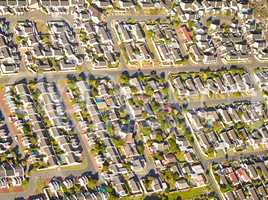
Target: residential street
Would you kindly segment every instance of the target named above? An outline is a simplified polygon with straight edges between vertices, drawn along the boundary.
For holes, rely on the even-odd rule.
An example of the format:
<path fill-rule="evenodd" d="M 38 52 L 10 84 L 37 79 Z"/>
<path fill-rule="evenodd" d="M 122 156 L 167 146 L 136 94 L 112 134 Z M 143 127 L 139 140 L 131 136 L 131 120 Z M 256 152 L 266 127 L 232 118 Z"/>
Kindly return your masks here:
<path fill-rule="evenodd" d="M 172 73 L 190 71 L 196 71 L 204 70 L 208 68 L 213 70 L 214 69 L 219 69 L 223 67 L 224 66 L 218 65 L 207 65 L 201 64 L 197 65 L 189 64 L 190 65 L 186 65 L 178 67 L 165 67 L 136 69 L 121 68 L 109 69 L 100 69 L 96 70 L 90 69 L 88 67 L 88 72 L 94 74 L 92 75 L 101 76 L 117 76 L 121 74 L 122 72 L 127 71 L 130 73 L 134 73 L 139 71 L 148 74 L 155 69 L 158 73 L 163 72 L 167 74 Z M 56 72 L 32 73 L 25 73 L 27 72 L 17 74 L 5 75 L 0 77 L 0 83 L 3 84 L 10 84 L 14 83 L 23 79 L 39 79 L 45 77 L 49 80 L 58 80 L 65 79 L 68 74 L 79 74 L 82 72 L 80 71 L 74 71 L 58 72 L 54 71 Z M 238 67 L 243 67 L 246 69 L 250 69 L 249 72 L 251 72 L 253 68 L 254 69 L 261 67 L 265 67 L 268 66 L 264 63 L 257 63 L 253 64 L 245 64 L 235 65 Z"/>

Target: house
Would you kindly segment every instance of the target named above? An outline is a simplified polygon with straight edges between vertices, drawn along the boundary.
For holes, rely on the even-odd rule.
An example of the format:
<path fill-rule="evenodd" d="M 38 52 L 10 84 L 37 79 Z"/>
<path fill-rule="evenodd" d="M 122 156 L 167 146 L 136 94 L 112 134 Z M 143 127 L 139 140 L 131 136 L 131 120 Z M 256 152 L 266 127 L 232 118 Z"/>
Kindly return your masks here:
<path fill-rule="evenodd" d="M 235 191 L 236 195 L 239 199 L 246 199 L 245 193 L 244 193 L 243 189 L 239 189 Z"/>
<path fill-rule="evenodd" d="M 6 178 L 0 178 L 0 189 L 8 189 L 9 187 L 9 186 L 8 182 Z"/>
<path fill-rule="evenodd" d="M 249 177 L 244 168 L 239 168 L 239 169 L 235 171 L 235 172 L 237 176 L 241 181 L 246 183 L 251 181 L 250 177 Z"/>
<path fill-rule="evenodd" d="M 66 71 L 75 70 L 75 69 L 77 65 L 77 61 L 74 59 L 62 59 L 59 64 L 60 68 L 62 71 Z"/>
<path fill-rule="evenodd" d="M 204 149 L 208 149 L 211 145 L 210 146 L 210 142 L 206 136 L 206 134 L 202 132 L 203 133 L 201 133 L 198 135 L 200 139 L 200 143 L 201 145 Z"/>
<path fill-rule="evenodd" d="M 195 77 L 193 80 L 196 87 L 201 94 L 208 94 L 208 91 L 206 90 L 202 81 L 200 78 L 201 77 Z"/>
<path fill-rule="evenodd" d="M 153 177 L 151 188 L 152 188 L 153 192 L 160 192 L 164 189 L 163 188 L 162 182 L 159 176 L 157 177 Z"/>
<path fill-rule="evenodd" d="M 114 176 L 111 180 L 113 187 L 115 190 L 116 194 L 120 197 L 122 197 L 127 196 L 127 192 L 125 188 L 125 184 L 122 179 L 122 177 L 116 176 Z"/>
<path fill-rule="evenodd" d="M 122 149 L 127 159 L 128 158 L 134 157 L 139 155 L 136 149 L 136 145 L 134 144 L 125 144 Z"/>
<path fill-rule="evenodd" d="M 175 185 L 176 189 L 181 190 L 185 190 L 189 188 L 189 185 L 186 180 L 182 178 L 183 179 L 181 179 L 177 181 L 176 181 Z"/>
<path fill-rule="evenodd" d="M 176 157 L 174 154 L 164 154 L 164 158 L 163 163 L 165 166 L 171 165 L 177 162 Z"/>
<path fill-rule="evenodd" d="M 60 185 L 59 181 L 55 179 L 55 180 L 50 181 L 48 185 L 49 188 L 52 193 L 57 193 L 58 190 L 60 190 Z"/>
<path fill-rule="evenodd" d="M 189 44 L 192 43 L 193 39 L 193 35 L 191 31 L 184 25 L 185 26 L 181 26 L 179 30 L 180 35 L 181 35 L 184 42 L 185 43 Z"/>
<path fill-rule="evenodd" d="M 142 172 L 144 169 L 146 162 L 144 162 L 144 160 L 142 158 L 138 157 L 137 158 L 133 158 L 131 161 L 131 169 L 136 173 Z"/>
<path fill-rule="evenodd" d="M 267 189 L 262 185 L 258 187 L 257 192 L 259 195 L 259 197 L 263 198 L 267 198 L 268 196 Z"/>
<path fill-rule="evenodd" d="M 206 184 L 206 180 L 204 176 L 202 175 L 204 174 L 198 174 L 200 175 L 196 174 L 191 174 L 191 179 L 192 177 L 193 183 L 197 186 L 195 187 L 200 187 L 205 185 Z"/>
<path fill-rule="evenodd" d="M 190 93 L 186 88 L 179 75 L 178 77 L 177 77 L 174 79 L 173 80 L 174 88 L 178 90 L 175 91 L 180 95 L 182 96 L 186 96 L 190 95 Z"/>
<path fill-rule="evenodd" d="M 113 5 L 111 0 L 93 0 L 92 3 L 96 5 L 98 7 L 104 9 L 109 9 L 113 8 Z"/>
<path fill-rule="evenodd" d="M 1 64 L 1 72 L 4 74 L 10 74 L 18 72 L 19 68 L 19 65 L 15 63 L 9 63 L 5 62 Z"/>
<path fill-rule="evenodd" d="M 226 175 L 226 176 L 229 180 L 233 186 L 235 186 L 239 184 L 239 181 L 235 173 L 236 172 L 232 172 Z"/>
<path fill-rule="evenodd" d="M 48 59 L 42 59 L 44 60 L 40 59 L 37 59 L 35 64 L 37 65 L 40 70 L 47 71 L 51 71 L 52 70 L 52 66 L 50 64 Z"/>
<path fill-rule="evenodd" d="M 196 44 L 194 44 L 190 46 L 189 52 L 193 55 L 193 59 L 197 62 L 199 62 L 203 60 L 203 56 L 200 51 Z"/>
<path fill-rule="evenodd" d="M 265 163 L 261 162 L 256 164 L 257 169 L 259 169 L 263 172 L 262 173 L 266 180 L 267 178 L 268 180 L 268 172 L 267 167 L 263 164 Z"/>
<path fill-rule="evenodd" d="M 202 125 L 200 120 L 198 116 L 194 113 L 187 113 L 187 121 L 192 129 L 197 131 L 202 129 L 203 127 L 203 125 Z"/>
<path fill-rule="evenodd" d="M 131 9 L 135 8 L 135 3 L 131 0 L 119 0 L 119 3 L 118 1 L 120 8 L 127 9 Z"/>
<path fill-rule="evenodd" d="M 22 166 L 21 165 L 15 166 L 11 164 L 7 163 L 3 163 L 1 167 L 4 172 L 5 172 L 4 177 L 7 178 L 11 178 L 20 177 L 24 179 L 24 170 Z"/>
<path fill-rule="evenodd" d="M 142 193 L 142 190 L 139 182 L 138 177 L 135 176 L 133 177 L 128 180 L 128 184 L 131 191 L 131 194 L 138 194 Z"/>
<path fill-rule="evenodd" d="M 249 164 L 251 165 L 247 165 L 248 169 L 249 170 L 247 170 L 251 179 L 255 179 L 255 180 L 259 178 L 259 175 L 258 175 L 256 170 L 254 166 L 255 165 Z"/>
<path fill-rule="evenodd" d="M 192 171 L 196 174 L 203 174 L 204 173 L 204 169 L 201 164 L 196 164 L 191 166 Z"/>
<path fill-rule="evenodd" d="M 0 187 L 4 188 L 8 188 L 9 186 L 8 181 L 10 181 L 11 185 L 11 186 L 15 187 L 17 186 L 21 186 L 23 181 L 24 181 L 25 177 L 24 169 L 21 165 L 17 165 L 17 166 L 7 163 L 3 163 L 0 168 Z"/>
<path fill-rule="evenodd" d="M 203 62 L 206 64 L 212 64 L 217 62 L 217 58 L 214 54 L 210 53 L 205 53 L 203 58 Z"/>
<path fill-rule="evenodd" d="M 259 198 L 257 193 L 256 192 L 255 188 L 253 187 L 249 189 L 250 197 L 251 195 L 252 200 L 258 200 Z"/>
<path fill-rule="evenodd" d="M 224 123 L 228 125 L 234 124 L 233 123 L 233 121 L 230 115 L 226 109 L 220 109 L 218 110 L 223 119 Z"/>
<path fill-rule="evenodd" d="M 230 191 L 225 193 L 224 194 L 224 195 L 226 199 L 227 200 L 235 200 L 235 199 L 234 195 L 232 191 Z"/>

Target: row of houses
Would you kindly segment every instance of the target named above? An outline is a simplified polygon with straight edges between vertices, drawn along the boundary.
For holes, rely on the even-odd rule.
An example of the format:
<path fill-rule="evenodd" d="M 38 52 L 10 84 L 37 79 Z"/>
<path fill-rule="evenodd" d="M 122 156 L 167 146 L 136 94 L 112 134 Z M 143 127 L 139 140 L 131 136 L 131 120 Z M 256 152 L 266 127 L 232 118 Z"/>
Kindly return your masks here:
<path fill-rule="evenodd" d="M 118 39 L 124 44 L 124 46 L 127 56 L 128 63 L 136 63 L 151 62 L 153 58 L 152 52 L 150 50 L 146 42 L 145 35 L 145 33 L 142 27 L 142 24 L 138 22 L 132 23 L 131 21 L 131 23 L 124 21 L 120 21 L 122 22 L 115 22 L 115 27 Z"/>
<path fill-rule="evenodd" d="M 141 193 L 142 191 L 139 184 L 139 179 L 135 178 L 137 173 L 142 172 L 146 163 L 142 156 L 137 152 L 135 140 L 132 137 L 133 126 L 132 122 L 123 125 L 120 119 L 120 112 L 123 112 L 123 106 L 119 97 L 114 89 L 114 84 L 109 80 L 102 79 L 97 80 L 96 89 L 96 94 L 91 93 L 95 88 L 84 80 L 76 81 L 75 83 L 77 91 L 71 91 L 70 95 L 74 98 L 81 99 L 79 104 L 75 105 L 77 114 L 80 119 L 80 128 L 86 132 L 88 140 L 88 144 L 94 149 L 98 149 L 102 146 L 101 150 L 94 151 L 94 154 L 97 166 L 102 170 L 101 176 L 111 184 L 115 190 L 117 195 L 122 197 L 128 195 L 127 186 L 129 180 L 131 184 L 130 187 L 130 193 Z M 122 175 L 128 175 L 134 179 L 126 180 Z M 117 140 L 121 141 L 125 144 L 116 145 Z M 89 118 L 83 118 L 85 112 L 88 114 Z M 93 126 L 88 133 L 89 124 L 93 124 Z M 131 170 L 131 172 L 124 166 L 127 164 Z M 85 106 L 85 111 L 81 110 L 83 106 Z M 110 128 L 112 128 L 112 133 Z"/>
<path fill-rule="evenodd" d="M 8 128 L 7 123 L 6 125 L 5 119 L 3 115 L 2 111 L 0 111 L 0 154 L 3 154 L 12 149 L 13 146 L 14 148 L 14 142 L 12 138 L 12 134 Z"/>
<path fill-rule="evenodd" d="M 264 180 L 267 180 L 268 174 L 267 163 L 267 159 L 266 155 L 261 155 L 259 156 L 255 156 L 250 158 L 246 158 L 239 161 L 231 161 L 224 164 L 220 163 L 216 163 L 213 167 L 213 172 L 216 177 L 218 177 L 218 183 L 223 190 L 229 186 L 233 189 L 228 190 L 224 192 L 224 197 L 226 200 L 243 199 L 250 199 L 257 200 L 266 199 L 268 196 L 267 187 L 265 184 Z M 257 182 L 259 184 L 253 184 Z"/>
<path fill-rule="evenodd" d="M 186 22 L 189 20 L 193 20 L 197 19 L 197 20 L 204 16 L 206 14 L 224 13 L 235 14 L 239 17 L 243 19 L 249 18 L 251 16 L 252 12 L 252 8 L 250 8 L 249 3 L 248 1 L 234 1 L 214 0 L 205 0 L 201 2 L 194 0 L 190 1 L 182 0 L 177 3 L 177 4 L 171 12 L 173 14 L 177 14 L 179 18 L 182 22 Z"/>
<path fill-rule="evenodd" d="M 186 47 L 194 63 L 215 64 L 219 61 L 226 63 L 236 61 L 245 61 L 249 59 L 253 56 L 259 60 L 265 59 L 265 55 L 267 50 L 266 45 L 266 41 L 260 27 L 262 26 L 260 22 L 258 22 L 254 19 L 250 19 L 245 22 L 247 26 L 243 27 L 240 25 L 239 20 L 232 20 L 229 25 L 221 24 L 220 19 L 213 16 L 207 23 L 210 23 L 210 28 L 200 22 L 196 22 L 195 21 L 191 31 L 186 25 L 182 25 L 178 30 L 178 39 L 176 32 L 166 24 L 156 23 L 155 25 L 139 22 L 129 22 L 123 21 L 115 23 L 115 27 L 118 38 L 125 46 L 129 62 L 146 61 L 150 62 L 154 58 L 153 54 L 148 47 L 147 43 L 148 37 L 152 42 L 155 54 L 162 65 L 174 65 L 180 63 L 188 58 L 184 48 Z M 148 36 L 146 37 L 144 32 L 148 32 Z M 183 43 L 178 42 L 180 37 Z M 140 46 L 144 46 L 144 48 L 140 50 Z"/>
<path fill-rule="evenodd" d="M 21 57 L 16 44 L 13 38 L 13 34 L 10 30 L 10 22 L 5 19 L 6 18 L 1 18 L 0 21 L 0 63 L 1 73 L 4 74 L 15 73 L 19 70 L 21 62 Z"/>
<path fill-rule="evenodd" d="M 0 189 L 7 189 L 11 187 L 20 187 L 25 179 L 25 171 L 22 165 L 19 164 L 17 165 L 12 164 L 8 163 L 2 163 L 0 169 Z"/>
<path fill-rule="evenodd" d="M 40 10 L 46 13 L 57 15 L 68 13 L 72 13 L 72 9 L 78 6 L 82 7 L 83 6 L 87 6 L 92 5 L 100 9 L 105 9 L 110 10 L 108 9 L 118 8 L 122 10 L 127 10 L 132 9 L 136 10 L 137 7 L 140 7 L 144 9 L 161 9 L 164 5 L 162 1 L 154 0 L 141 1 L 135 2 L 131 0 L 121 0 L 116 3 L 109 0 L 95 0 L 91 2 L 88 2 L 84 0 L 9 0 L 7 1 L 1 1 L 0 6 L 0 11 L 3 15 L 8 14 L 12 14 L 21 15 L 27 12 L 39 9 Z"/>
<path fill-rule="evenodd" d="M 87 1 L 83 0 L 38 0 L 38 7 L 40 7 L 44 12 L 51 13 L 56 15 L 68 13 L 71 13 L 74 8 L 78 6 L 83 6 L 87 4 Z"/>
<path fill-rule="evenodd" d="M 217 32 L 214 36 L 214 40 L 218 39 L 221 41 L 216 45 L 219 45 L 218 53 L 227 61 L 239 61 L 247 60 L 250 56 L 254 56 L 258 60 L 265 60 L 267 56 L 266 52 L 267 50 L 266 40 L 262 28 L 263 24 L 255 19 L 246 20 L 245 25 L 241 26 L 238 20 L 233 20 L 229 26 L 224 27 L 224 30 Z"/>
<path fill-rule="evenodd" d="M 145 25 L 146 31 L 147 31 L 152 35 L 151 37 L 155 50 L 162 65 L 175 65 L 179 63 L 184 60 L 186 56 L 185 55 L 184 49 L 182 49 L 182 45 L 184 45 L 179 42 L 175 29 L 171 28 L 170 24 L 163 24 L 151 25 L 147 24 Z"/>
<path fill-rule="evenodd" d="M 236 150 L 240 149 L 241 150 L 246 149 L 250 146 L 254 149 L 267 148 L 267 137 L 268 139 L 266 123 L 267 112 L 264 108 L 260 102 L 253 103 L 241 102 L 239 103 L 223 106 L 216 107 L 212 107 L 205 109 L 198 109 L 190 111 L 186 114 L 187 123 L 190 128 L 195 132 L 198 138 L 200 144 L 206 154 L 211 150 L 219 151 L 220 150 L 225 152 L 231 149 Z M 253 130 L 248 130 L 244 125 L 238 126 L 236 124 L 252 124 L 260 122 L 258 121 L 263 121 L 264 125 Z"/>
<path fill-rule="evenodd" d="M 256 81 L 259 88 L 263 91 L 266 96 L 267 96 L 267 91 L 268 87 L 267 89 L 268 79 L 268 72 L 266 68 L 262 69 L 258 70 L 257 68 L 254 74 L 254 77 Z"/>
<path fill-rule="evenodd" d="M 45 183 L 41 189 L 40 187 L 40 193 L 35 194 L 31 194 L 30 196 L 21 197 L 20 199 L 25 200 L 49 200 L 63 198 L 67 200 L 85 200 L 100 199 L 105 200 L 109 199 L 110 195 L 107 190 L 108 186 L 104 183 L 98 180 L 96 177 L 92 176 L 91 172 L 86 172 L 75 176 L 71 175 L 62 177 L 58 176 L 51 177 L 50 179 L 45 181 Z"/>
<path fill-rule="evenodd" d="M 51 165 L 55 167 L 56 163 L 54 159 L 55 155 L 54 151 L 49 148 L 48 139 L 43 122 L 39 113 L 38 113 L 34 104 L 34 101 L 26 84 L 18 84 L 14 87 L 12 86 L 6 87 L 5 96 L 7 103 L 12 114 L 12 120 L 22 135 L 22 144 L 26 151 L 30 156 L 29 163 L 34 163 L 42 161 L 46 165 L 50 166 Z M 17 95 L 19 98 L 19 100 L 15 99 L 13 95 Z M 36 147 L 40 147 L 37 150 Z M 28 128 L 31 127 L 31 130 Z"/>
<path fill-rule="evenodd" d="M 81 153 L 81 149 L 78 138 L 74 135 L 68 135 L 68 131 L 72 130 L 70 122 L 67 118 L 63 104 L 59 99 L 60 98 L 56 90 L 55 85 L 51 85 L 41 82 L 36 85 L 38 91 L 33 91 L 39 96 L 33 96 L 31 91 L 26 83 L 22 83 L 6 87 L 6 91 L 5 96 L 10 109 L 13 116 L 12 117 L 13 122 L 21 133 L 21 142 L 26 151 L 29 156 L 29 163 L 38 168 L 54 168 L 63 165 L 72 165 L 80 163 Z M 15 98 L 14 96 L 18 97 L 19 99 Z M 40 105 L 42 108 L 40 111 Z"/>
<path fill-rule="evenodd" d="M 172 74 L 171 79 L 171 83 L 173 90 L 173 92 L 177 93 L 179 97 L 192 96 L 206 95 L 208 96 L 222 94 L 227 94 L 238 93 L 253 94 L 254 90 L 254 86 L 251 78 L 248 72 L 242 70 L 242 73 L 232 73 L 232 71 L 224 70 L 222 71 L 218 71 L 212 72 L 214 71 L 196 73 L 194 72 L 186 73 Z"/>
<path fill-rule="evenodd" d="M 72 175 L 65 177 L 53 177 L 49 182 L 45 188 L 43 188 L 43 193 L 41 194 L 45 194 L 45 199 L 50 199 L 54 197 L 54 198 L 62 196 L 66 196 L 66 198 L 81 199 L 85 200 L 88 199 L 102 199 L 104 200 L 109 198 L 109 195 L 106 190 L 107 186 L 103 182 L 103 185 L 97 183 L 95 188 L 91 186 L 90 186 L 89 182 L 92 181 L 96 182 L 99 181 L 94 179 L 88 174 L 90 173 L 84 173 L 79 176 L 70 176 Z M 76 187 L 79 190 L 74 192 L 69 193 L 68 197 L 67 198 L 67 193 L 61 189 L 66 188 L 68 192 L 69 191 Z"/>
<path fill-rule="evenodd" d="M 83 56 L 80 51 L 80 47 L 75 34 L 67 22 L 59 20 L 53 21 L 48 22 L 47 27 L 48 33 L 44 33 L 40 32 L 37 28 L 36 22 L 28 20 L 24 21 L 19 21 L 14 31 L 19 41 L 19 49 L 23 52 L 25 52 L 24 57 L 26 65 L 30 70 L 35 72 L 40 70 L 44 71 L 59 70 L 65 71 L 74 70 L 77 66 L 81 64 L 83 60 Z"/>
<path fill-rule="evenodd" d="M 122 10 L 127 10 L 132 9 L 136 10 L 136 7 L 139 7 L 143 9 L 150 9 L 161 8 L 165 6 L 163 2 L 160 0 L 145 0 L 147 1 L 141 0 L 136 1 L 132 0 L 119 0 L 117 5 L 116 2 L 109 0 L 93 0 L 92 4 L 100 8 L 105 9 L 111 9 L 118 8 Z"/>
<path fill-rule="evenodd" d="M 167 93 L 164 93 L 168 83 L 164 81 L 164 78 L 157 75 L 145 75 L 144 77 L 137 75 L 138 76 L 129 77 L 128 83 L 122 85 L 120 91 L 126 102 L 127 110 L 130 114 L 131 118 L 137 122 L 139 128 L 139 132 L 143 137 L 143 143 L 147 146 L 149 153 L 153 158 L 154 165 L 161 181 L 161 186 L 158 191 L 162 191 L 169 186 L 169 190 L 185 190 L 196 187 L 201 187 L 206 185 L 207 181 L 205 176 L 203 167 L 197 158 L 192 146 L 180 129 L 176 128 L 178 118 L 183 117 L 180 113 L 175 118 L 172 113 L 176 108 L 168 102 Z M 165 176 L 169 173 L 175 178 L 171 180 Z M 149 177 L 144 177 L 146 183 L 147 178 Z M 151 192 L 156 192 L 154 188 Z M 182 154 L 181 158 L 178 154 Z M 149 188 L 151 186 L 145 186 Z"/>
<path fill-rule="evenodd" d="M 171 13 L 174 15 L 178 15 L 182 22 L 186 23 L 190 20 L 193 24 L 190 27 L 195 34 L 189 34 L 193 37 L 188 37 L 187 44 L 190 54 L 194 62 L 201 62 L 207 64 L 217 63 L 219 58 L 224 62 L 228 62 L 239 61 L 243 62 L 249 59 L 253 56 L 258 60 L 266 60 L 267 52 L 266 41 L 262 30 L 263 24 L 252 17 L 252 8 L 249 7 L 248 1 L 232 1 L 228 2 L 224 1 L 204 1 L 200 2 L 196 1 L 180 1 Z M 223 15 L 230 14 L 235 17 L 229 22 L 222 22 L 220 17 L 213 17 L 207 18 L 205 17 L 207 13 L 217 13 Z M 184 32 L 183 35 L 187 35 Z"/>
<path fill-rule="evenodd" d="M 257 121 L 262 120 L 266 121 L 267 112 L 262 103 L 260 102 L 251 102 L 239 102 L 227 105 L 219 105 L 214 107 L 206 108 L 208 109 L 203 108 L 191 110 L 187 113 L 188 122 L 191 128 L 196 131 L 202 130 L 206 124 L 212 125 L 212 123 L 220 120 L 225 127 L 229 127 L 239 122 L 248 123 L 253 123 Z"/>
<path fill-rule="evenodd" d="M 93 64 L 94 68 L 101 68 L 111 66 L 109 67 L 116 66 L 117 63 L 118 65 L 120 55 L 119 51 L 116 47 L 112 37 L 111 30 L 108 28 L 107 23 L 103 23 L 101 22 L 97 23 L 93 23 L 89 21 L 85 22 L 81 22 L 79 28 L 82 32 L 80 37 L 81 39 L 82 47 L 84 47 L 87 54 L 88 58 Z"/>
<path fill-rule="evenodd" d="M 245 149 L 249 147 L 250 145 L 254 149 L 267 148 L 268 143 L 267 142 L 268 137 L 267 133 L 267 125 L 261 127 L 257 130 L 252 131 L 254 132 L 249 132 L 247 129 L 243 128 L 237 130 L 233 128 L 226 130 L 223 131 L 218 134 L 213 131 L 206 133 L 201 131 L 201 132 L 197 134 L 199 139 L 199 143 L 206 153 L 207 152 L 212 149 L 216 151 L 223 151 L 227 154 L 227 151 L 234 150 Z"/>
<path fill-rule="evenodd" d="M 6 1 L 2 0 L 0 3 L 0 13 L 3 15 L 12 14 L 19 15 L 23 15 L 23 14 L 31 11 L 38 10 L 42 11 L 45 13 L 51 13 L 55 15 L 67 13 L 70 13 L 72 9 L 76 7 L 77 6 L 82 6 L 86 4 L 86 1 L 82 0 L 8 0 Z"/>
<path fill-rule="evenodd" d="M 44 112 L 44 117 L 47 117 L 50 123 L 51 123 L 48 131 L 51 137 L 55 140 L 59 147 L 61 151 L 62 151 L 58 157 L 59 162 L 63 164 L 72 165 L 76 165 L 82 163 L 82 157 L 81 153 L 83 148 L 80 146 L 80 142 L 77 135 L 75 134 L 73 129 L 72 124 L 66 112 L 65 107 L 62 100 L 56 85 L 54 82 L 43 82 L 38 82 L 36 85 L 40 95 L 39 94 L 38 100 Z"/>

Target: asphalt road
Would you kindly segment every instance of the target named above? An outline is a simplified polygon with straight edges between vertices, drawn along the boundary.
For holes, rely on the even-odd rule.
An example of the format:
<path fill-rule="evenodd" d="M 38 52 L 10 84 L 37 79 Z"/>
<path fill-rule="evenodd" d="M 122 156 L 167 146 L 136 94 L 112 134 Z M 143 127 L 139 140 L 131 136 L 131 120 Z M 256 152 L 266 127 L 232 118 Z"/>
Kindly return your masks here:
<path fill-rule="evenodd" d="M 207 69 L 216 70 L 221 68 L 225 66 L 221 65 L 218 65 L 190 64 L 180 66 L 176 67 L 171 66 L 167 67 L 143 68 L 142 69 L 138 68 L 133 69 L 133 68 L 122 67 L 113 69 L 92 69 L 88 68 L 84 65 L 83 70 L 97 76 L 117 76 L 121 74 L 122 72 L 127 71 L 130 73 L 134 73 L 139 71 L 148 74 L 152 71 L 155 70 L 158 72 L 163 72 L 167 74 L 172 73 L 190 71 L 198 71 Z M 81 71 L 65 71 L 67 72 L 62 71 L 58 72 L 57 71 L 54 71 L 50 72 L 36 73 L 24 72 L 16 74 L 4 75 L 0 76 L 0 83 L 3 84 L 10 84 L 14 83 L 23 79 L 39 79 L 45 77 L 49 80 L 56 80 L 65 79 L 68 74 L 75 74 L 77 75 L 81 73 Z M 246 64 L 242 65 L 243 64 L 235 65 L 238 67 L 242 67 L 246 69 L 250 69 L 260 67 L 267 67 L 267 64 L 263 63 L 256 63 L 254 66 Z"/>

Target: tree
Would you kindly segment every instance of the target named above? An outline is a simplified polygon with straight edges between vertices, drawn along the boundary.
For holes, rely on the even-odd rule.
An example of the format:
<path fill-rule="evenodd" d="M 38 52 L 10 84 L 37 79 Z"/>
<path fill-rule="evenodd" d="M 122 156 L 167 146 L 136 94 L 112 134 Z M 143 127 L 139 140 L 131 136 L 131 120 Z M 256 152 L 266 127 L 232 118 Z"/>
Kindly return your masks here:
<path fill-rule="evenodd" d="M 104 153 L 106 147 L 105 144 L 99 141 L 98 140 L 95 144 L 94 148 L 92 150 L 96 152 L 98 154 Z"/>
<path fill-rule="evenodd" d="M 151 38 L 153 38 L 155 34 L 156 33 L 152 30 L 149 30 L 148 32 L 148 36 Z"/>
<path fill-rule="evenodd" d="M 30 134 L 31 130 L 30 124 L 28 123 L 24 123 L 23 126 L 23 131 L 25 135 L 26 135 Z"/>
<path fill-rule="evenodd" d="M 149 136 L 150 135 L 152 130 L 151 129 L 149 126 L 143 127 L 145 126 L 142 126 L 141 131 L 142 132 L 144 136 Z"/>
<path fill-rule="evenodd" d="M 95 190 L 95 189 L 97 185 L 97 180 L 93 179 L 94 178 L 89 178 L 88 181 L 87 185 L 89 189 L 90 187 L 91 190 Z"/>
<path fill-rule="evenodd" d="M 164 153 L 158 152 L 157 153 L 153 155 L 156 160 L 163 160 L 164 158 L 162 154 Z"/>
<path fill-rule="evenodd" d="M 111 123 L 107 123 L 106 127 L 107 131 L 110 135 L 114 135 L 114 131 L 113 127 Z"/>
<path fill-rule="evenodd" d="M 161 91 L 161 92 L 165 97 L 168 96 L 169 90 L 168 92 L 168 87 L 164 87 Z"/>
<path fill-rule="evenodd" d="M 147 196 L 143 199 L 145 200 L 162 200 L 163 199 L 161 195 L 162 194 L 153 194 L 149 196 Z"/>
<path fill-rule="evenodd" d="M 175 178 L 174 174 L 169 170 L 166 170 L 165 172 L 164 170 L 163 177 L 166 183 L 167 182 L 169 185 L 170 189 L 173 189 L 175 186 L 176 181 Z"/>
<path fill-rule="evenodd" d="M 154 178 L 151 176 L 147 176 L 147 178 L 145 180 L 145 184 L 146 188 L 151 188 L 152 183 Z"/>
<path fill-rule="evenodd" d="M 119 78 L 119 83 L 123 85 L 128 85 L 129 81 L 129 74 L 127 73 L 122 73 L 120 77 Z"/>
<path fill-rule="evenodd" d="M 195 25 L 193 21 L 189 20 L 191 21 L 188 21 L 188 26 L 192 31 L 193 26 Z"/>
<path fill-rule="evenodd" d="M 108 185 L 106 189 L 106 190 L 109 194 L 109 196 L 110 194 L 109 199 L 117 199 L 117 196 L 115 190 L 111 187 L 113 186 Z"/>
<path fill-rule="evenodd" d="M 137 143 L 136 148 L 137 146 L 137 150 L 139 154 L 144 155 L 144 145 L 142 141 L 140 139 Z"/>
<path fill-rule="evenodd" d="M 159 143 L 163 142 L 163 138 L 161 134 L 162 133 L 157 133 L 156 135 L 156 139 L 155 140 Z"/>
<path fill-rule="evenodd" d="M 172 138 L 169 138 L 168 141 L 170 146 L 169 151 L 172 153 L 176 152 L 178 149 L 177 150 L 177 145 L 175 140 L 172 136 Z"/>
<path fill-rule="evenodd" d="M 114 136 L 113 139 L 113 144 L 114 144 L 116 148 L 120 148 L 124 143 L 124 142 L 121 138 Z"/>
<path fill-rule="evenodd" d="M 143 110 L 141 113 L 141 115 L 143 119 L 147 119 L 148 115 L 146 111 Z"/>
<path fill-rule="evenodd" d="M 160 126 L 162 130 L 166 130 L 170 128 L 170 124 L 165 121 L 165 119 L 164 119 L 160 121 Z"/>
<path fill-rule="evenodd" d="M 220 123 L 221 122 L 217 121 L 213 123 L 213 129 L 216 133 L 220 133 L 222 128 Z"/>
<path fill-rule="evenodd" d="M 146 95 L 147 95 L 151 97 L 153 95 L 154 91 L 151 87 L 149 87 L 149 86 L 145 88 Z"/>

